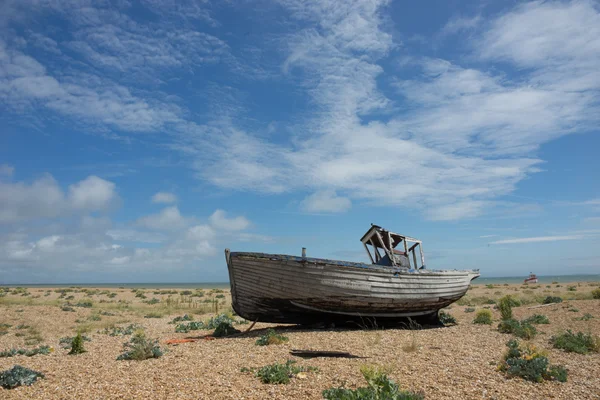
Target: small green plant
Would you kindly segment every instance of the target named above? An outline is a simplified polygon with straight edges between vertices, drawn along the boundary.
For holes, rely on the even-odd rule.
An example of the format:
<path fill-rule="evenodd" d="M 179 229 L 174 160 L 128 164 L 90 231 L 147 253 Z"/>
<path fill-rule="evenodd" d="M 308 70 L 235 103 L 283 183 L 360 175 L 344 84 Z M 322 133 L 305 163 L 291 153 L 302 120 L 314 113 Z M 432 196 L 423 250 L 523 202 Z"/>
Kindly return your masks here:
<path fill-rule="evenodd" d="M 571 330 L 567 330 L 566 332 L 552 337 L 549 341 L 553 344 L 554 348 L 562 349 L 567 352 L 573 352 L 581 354 L 586 354 L 590 352 L 600 352 L 600 339 L 598 336 L 594 336 L 590 334 L 586 334 L 579 332 L 575 334 Z"/>
<path fill-rule="evenodd" d="M 0 352 L 0 358 L 7 357 L 12 357 L 18 355 L 24 355 L 30 357 L 39 354 L 45 355 L 49 354 L 52 350 L 49 346 L 39 346 L 41 347 L 30 349 L 18 349 L 12 348 L 14 349 L 7 350 Z"/>
<path fill-rule="evenodd" d="M 63 305 L 61 308 L 62 311 L 69 312 L 75 312 L 75 309 L 72 307 L 68 305 Z"/>
<path fill-rule="evenodd" d="M 494 285 L 492 284 L 488 284 L 487 283 L 486 288 L 491 289 L 495 288 L 494 287 Z"/>
<path fill-rule="evenodd" d="M 193 319 L 193 317 L 187 314 L 182 315 L 184 316 L 179 316 L 174 318 L 173 320 L 168 323 L 170 324 L 175 324 L 184 321 L 192 321 Z"/>
<path fill-rule="evenodd" d="M 543 304 L 561 303 L 564 300 L 560 297 L 556 296 L 548 296 L 543 300 Z"/>
<path fill-rule="evenodd" d="M 568 286 L 567 289 L 569 291 L 577 291 L 577 287 L 575 286 Z"/>
<path fill-rule="evenodd" d="M 474 324 L 485 324 L 489 325 L 492 324 L 492 313 L 491 311 L 486 309 L 481 309 L 483 310 L 479 310 L 476 314 L 476 316 L 473 321 Z"/>
<path fill-rule="evenodd" d="M 273 344 L 278 345 L 286 342 L 290 339 L 288 337 L 278 334 L 272 329 L 269 329 L 266 334 L 260 336 L 258 340 L 256 340 L 255 344 L 261 346 L 271 345 Z"/>
<path fill-rule="evenodd" d="M 532 339 L 537 333 L 537 329 L 532 325 L 528 322 L 524 321 L 520 322 L 514 319 L 507 319 L 501 321 L 498 326 L 499 332 L 504 333 L 511 333 L 518 337 L 526 339 Z"/>
<path fill-rule="evenodd" d="M 98 331 L 98 333 L 106 334 L 110 336 L 122 336 L 129 335 L 133 334 L 136 330 L 141 329 L 142 327 L 136 324 L 131 324 L 125 327 L 116 326 L 108 327 L 101 331 Z"/>
<path fill-rule="evenodd" d="M 522 323 L 537 324 L 549 324 L 550 322 L 547 316 L 539 314 L 535 314 L 523 320 Z"/>
<path fill-rule="evenodd" d="M 261 382 L 267 384 L 285 384 L 289 383 L 291 378 L 295 377 L 298 373 L 308 371 L 314 371 L 317 369 L 313 367 L 299 367 L 295 365 L 295 361 L 289 360 L 284 364 L 274 364 L 265 366 L 261 368 L 256 372 L 255 376 L 260 378 Z"/>
<path fill-rule="evenodd" d="M 125 352 L 117 357 L 117 360 L 133 360 L 140 361 L 152 358 L 158 358 L 162 356 L 163 352 L 159 346 L 157 339 L 151 340 L 146 338 L 146 336 L 143 330 L 137 330 L 132 337 L 130 341 L 124 344 L 124 348 Z"/>
<path fill-rule="evenodd" d="M 59 339 L 59 344 L 61 348 L 66 349 L 72 347 L 72 343 L 75 338 L 76 337 L 63 337 Z M 81 336 L 83 341 L 86 342 L 91 342 L 91 340 L 88 336 L 82 335 Z"/>
<path fill-rule="evenodd" d="M 152 312 L 145 315 L 144 314 L 144 318 L 149 318 L 147 319 L 154 318 L 162 318 L 162 314 L 161 314 L 157 312 Z"/>
<path fill-rule="evenodd" d="M 384 369 L 380 367 L 362 367 L 361 371 L 367 383 L 367 387 L 363 387 L 355 389 L 348 389 L 343 387 L 326 389 L 322 393 L 323 397 L 328 400 L 420 400 L 424 399 L 424 394 L 401 390 L 397 384 L 387 376 L 388 372 Z"/>
<path fill-rule="evenodd" d="M 233 327 L 232 322 L 228 321 L 221 321 L 216 327 L 212 335 L 212 336 L 217 337 L 223 337 L 232 335 L 240 332 L 241 331 Z"/>
<path fill-rule="evenodd" d="M 501 315 L 501 319 L 504 320 L 512 319 L 512 308 L 514 303 L 514 299 L 509 295 L 508 295 L 501 298 L 498 303 L 498 308 L 500 311 Z"/>
<path fill-rule="evenodd" d="M 93 307 L 93 301 L 89 299 L 83 299 L 74 305 L 78 307 L 89 308 Z"/>
<path fill-rule="evenodd" d="M 157 298 L 153 298 L 149 300 L 143 300 L 142 302 L 147 304 L 152 305 L 160 303 L 160 300 Z"/>
<path fill-rule="evenodd" d="M 594 316 L 593 315 L 589 313 L 585 313 L 582 317 L 577 317 L 573 319 L 575 320 L 588 321 L 594 318 Z"/>
<path fill-rule="evenodd" d="M 475 308 L 469 307 L 468 307 L 464 309 L 465 314 L 466 313 L 470 313 L 475 312 Z"/>
<path fill-rule="evenodd" d="M 39 378 L 44 378 L 44 374 L 18 365 L 14 365 L 11 369 L 4 371 L 0 373 L 0 385 L 5 389 L 12 389 L 24 385 L 29 386 L 33 384 Z"/>
<path fill-rule="evenodd" d="M 591 292 L 592 294 L 593 299 L 600 299 L 600 288 L 596 288 L 598 289 L 595 289 Z"/>
<path fill-rule="evenodd" d="M 191 321 L 193 322 L 177 324 L 175 330 L 175 332 L 182 333 L 186 333 L 193 330 L 199 330 L 206 329 L 204 322 L 200 321 Z"/>
<path fill-rule="evenodd" d="M 545 352 L 539 350 L 534 346 L 530 344 L 524 345 L 519 345 L 518 341 L 511 339 L 507 344 L 508 350 L 498 368 L 499 370 L 504 372 L 510 377 L 520 377 L 526 380 L 539 383 L 545 380 L 557 380 L 560 382 L 566 382 L 567 378 L 567 370 L 561 366 L 550 366 Z"/>
<path fill-rule="evenodd" d="M 440 311 L 438 314 L 439 321 L 445 326 L 452 325 L 456 325 L 457 323 L 456 319 L 450 314 L 443 311 Z"/>
<path fill-rule="evenodd" d="M 85 353 L 86 351 L 83 344 L 84 340 L 81 334 L 77 332 L 77 335 L 72 339 L 70 352 L 68 354 L 72 355 Z"/>

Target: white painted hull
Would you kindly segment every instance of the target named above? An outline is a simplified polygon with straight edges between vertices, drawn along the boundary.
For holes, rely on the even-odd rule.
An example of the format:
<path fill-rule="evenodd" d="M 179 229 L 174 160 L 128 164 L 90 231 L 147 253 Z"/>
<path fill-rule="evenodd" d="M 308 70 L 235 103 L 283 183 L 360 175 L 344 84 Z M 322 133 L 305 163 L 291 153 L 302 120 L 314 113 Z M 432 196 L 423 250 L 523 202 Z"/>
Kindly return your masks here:
<path fill-rule="evenodd" d="M 386 319 L 430 315 L 462 297 L 468 289 L 471 280 L 479 276 L 479 272 L 475 270 L 450 270 L 444 271 L 424 270 L 395 270 L 375 265 L 260 253 L 230 253 L 228 264 L 234 309 L 241 316 L 251 321 L 298 323 L 324 322 L 348 318 L 371 318 Z"/>

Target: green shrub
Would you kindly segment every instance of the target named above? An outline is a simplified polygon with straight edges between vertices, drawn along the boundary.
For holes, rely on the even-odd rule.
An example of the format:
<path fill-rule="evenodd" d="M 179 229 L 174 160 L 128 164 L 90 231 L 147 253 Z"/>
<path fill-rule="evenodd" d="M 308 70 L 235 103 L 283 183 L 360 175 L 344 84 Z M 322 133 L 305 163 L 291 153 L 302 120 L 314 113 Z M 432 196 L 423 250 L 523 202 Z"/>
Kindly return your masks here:
<path fill-rule="evenodd" d="M 204 322 L 200 321 L 191 321 L 193 322 L 178 324 L 176 325 L 175 332 L 182 333 L 186 333 L 193 330 L 199 330 L 206 329 Z"/>
<path fill-rule="evenodd" d="M 549 324 L 550 322 L 547 316 L 539 314 L 535 314 L 527 318 L 522 321 L 523 323 L 536 324 Z"/>
<path fill-rule="evenodd" d="M 600 288 L 596 288 L 598 289 L 595 289 L 591 292 L 592 294 L 593 299 L 600 299 Z"/>
<path fill-rule="evenodd" d="M 81 334 L 79 332 L 73 339 L 71 345 L 71 349 L 69 353 L 67 353 L 71 355 L 80 354 L 86 352 L 83 345 L 84 340 Z"/>
<path fill-rule="evenodd" d="M 594 316 L 593 315 L 589 313 L 586 313 L 581 317 L 574 318 L 574 320 L 588 321 L 589 320 L 594 318 Z"/>
<path fill-rule="evenodd" d="M 568 352 L 573 352 L 581 354 L 586 354 L 590 352 L 596 352 L 600 351 L 600 338 L 593 336 L 590 334 L 585 334 L 581 332 L 574 334 L 571 330 L 567 330 L 566 332 L 552 337 L 549 341 L 553 344 L 554 348 L 562 349 Z"/>
<path fill-rule="evenodd" d="M 223 337 L 232 335 L 240 332 L 238 329 L 234 328 L 231 321 L 221 321 L 216 327 L 212 335 L 212 336 L 217 337 Z"/>
<path fill-rule="evenodd" d="M 14 365 L 11 369 L 4 371 L 0 373 L 0 386 L 6 389 L 12 389 L 24 385 L 28 386 L 33 384 L 39 378 L 44 378 L 44 374 L 18 365 Z"/>
<path fill-rule="evenodd" d="M 469 307 L 468 307 L 464 309 L 464 312 L 467 313 L 471 313 L 475 311 L 475 308 Z"/>
<path fill-rule="evenodd" d="M 158 358 L 162 356 L 163 352 L 159 346 L 157 339 L 151 340 L 147 339 L 143 330 L 137 330 L 129 342 L 124 343 L 124 348 L 125 352 L 117 357 L 117 360 L 133 360 L 140 361 L 152 358 Z"/>
<path fill-rule="evenodd" d="M 143 316 L 145 317 L 143 318 L 162 318 L 162 314 L 161 314 L 157 312 L 152 312 Z"/>
<path fill-rule="evenodd" d="M 556 296 L 548 296 L 543 300 L 543 304 L 560 303 L 564 300 L 560 297 Z"/>
<path fill-rule="evenodd" d="M 7 357 L 12 357 L 18 355 L 24 355 L 30 357 L 39 354 L 47 355 L 53 350 L 48 346 L 39 346 L 41 347 L 30 349 L 14 349 L 7 350 L 0 352 L 0 358 Z"/>
<path fill-rule="evenodd" d="M 577 287 L 575 286 L 568 286 L 567 289 L 567 291 L 577 291 Z"/>
<path fill-rule="evenodd" d="M 269 329 L 266 334 L 260 336 L 258 340 L 256 340 L 255 344 L 260 346 L 264 346 L 273 344 L 278 345 L 276 344 L 281 344 L 286 342 L 290 339 L 282 335 L 277 334 L 273 329 Z"/>
<path fill-rule="evenodd" d="M 537 329 L 532 325 L 528 322 L 524 321 L 520 322 L 514 319 L 507 319 L 501 321 L 498 326 L 499 332 L 504 333 L 511 333 L 518 337 L 526 339 L 532 339 L 537 333 Z"/>
<path fill-rule="evenodd" d="M 492 284 L 488 284 L 487 283 L 486 288 L 491 289 L 495 288 L 494 287 L 494 285 Z"/>
<path fill-rule="evenodd" d="M 385 371 L 380 368 L 374 368 L 364 367 L 360 369 L 367 382 L 367 387 L 363 387 L 352 390 L 341 387 L 327 389 L 322 392 L 324 398 L 330 400 L 420 400 L 424 399 L 423 394 L 400 390 L 399 386 L 392 380 L 388 376 Z"/>
<path fill-rule="evenodd" d="M 498 302 L 498 308 L 501 314 L 501 319 L 504 320 L 512 319 L 512 308 L 514 303 L 514 299 L 509 295 L 502 297 Z"/>
<path fill-rule="evenodd" d="M 537 350 L 536 347 L 530 344 L 521 347 L 517 341 L 511 339 L 507 344 L 508 350 L 498 368 L 499 370 L 504 372 L 510 377 L 520 377 L 526 380 L 534 382 L 541 382 L 544 380 L 557 380 L 561 382 L 566 382 L 567 378 L 567 370 L 561 366 L 550 366 L 548 359 L 544 352 Z"/>
<path fill-rule="evenodd" d="M 75 312 L 75 309 L 72 307 L 68 305 L 63 305 L 61 308 L 62 311 L 69 312 Z"/>
<path fill-rule="evenodd" d="M 130 335 L 142 327 L 136 324 L 131 324 L 125 327 L 116 326 L 108 327 L 101 331 L 98 331 L 98 333 L 108 334 L 110 336 L 121 336 Z"/>
<path fill-rule="evenodd" d="M 449 325 L 453 325 L 457 324 L 457 322 L 455 318 L 450 314 L 443 311 L 440 311 L 438 314 L 439 321 L 445 326 Z"/>
<path fill-rule="evenodd" d="M 184 290 L 179 293 L 182 295 L 188 296 L 193 294 L 193 292 L 189 290 Z"/>
<path fill-rule="evenodd" d="M 476 314 L 476 316 L 473 321 L 473 323 L 478 324 L 492 324 L 492 313 L 490 310 L 484 309 L 483 310 L 479 310 Z"/>
<path fill-rule="evenodd" d="M 76 304 L 74 305 L 78 307 L 89 308 L 93 307 L 93 303 L 92 300 L 87 299 L 83 299 Z"/>
<path fill-rule="evenodd" d="M 179 316 L 174 318 L 173 320 L 168 323 L 171 324 L 175 324 L 179 322 L 186 321 L 192 321 L 193 319 L 193 317 L 187 314 L 182 315 L 184 316 Z"/>
<path fill-rule="evenodd" d="M 284 364 L 274 364 L 265 366 L 259 369 L 256 373 L 256 377 L 260 378 L 261 382 L 267 384 L 285 384 L 289 383 L 291 378 L 304 371 L 313 371 L 317 369 L 313 367 L 299 367 L 294 365 L 296 361 L 289 360 Z"/>
<path fill-rule="evenodd" d="M 63 337 L 59 339 L 59 344 L 61 348 L 66 349 L 70 347 L 72 347 L 72 343 L 75 338 L 76 337 Z M 82 335 L 81 336 L 82 340 L 84 341 L 91 342 L 91 340 L 88 336 Z"/>
<path fill-rule="evenodd" d="M 157 298 L 153 298 L 149 300 L 143 300 L 142 302 L 147 304 L 152 305 L 160 303 L 160 300 Z"/>

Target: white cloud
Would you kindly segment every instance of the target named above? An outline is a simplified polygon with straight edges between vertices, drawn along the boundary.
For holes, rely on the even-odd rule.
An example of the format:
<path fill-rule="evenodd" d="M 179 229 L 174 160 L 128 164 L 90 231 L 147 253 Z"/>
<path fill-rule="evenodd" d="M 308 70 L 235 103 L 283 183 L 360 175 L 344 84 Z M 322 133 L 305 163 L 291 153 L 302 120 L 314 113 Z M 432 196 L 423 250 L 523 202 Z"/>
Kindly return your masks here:
<path fill-rule="evenodd" d="M 247 229 L 250 225 L 250 223 L 245 217 L 241 216 L 236 217 L 232 218 L 228 218 L 226 212 L 222 210 L 218 209 L 209 217 L 209 221 L 213 227 L 219 230 L 232 231 L 239 231 Z"/>
<path fill-rule="evenodd" d="M 89 177 L 69 187 L 69 200 L 72 206 L 78 209 L 93 211 L 104 210 L 108 208 L 116 200 L 118 196 L 115 189 L 116 185 L 113 183 L 95 176 L 89 176 Z"/>
<path fill-rule="evenodd" d="M 395 46 L 382 21 L 382 3 L 308 3 L 282 2 L 295 17 L 313 25 L 288 37 L 288 54 L 283 69 L 290 79 L 298 78 L 313 101 L 312 115 L 289 141 L 273 143 L 250 131 L 241 130 L 227 120 L 202 128 L 194 128 L 180 146 L 198 160 L 194 165 L 202 177 L 221 187 L 271 193 L 330 190 L 348 194 L 349 200 L 421 209 L 429 219 L 452 220 L 479 216 L 498 205 L 497 198 L 512 192 L 523 179 L 537 172 L 542 161 L 534 156 L 541 144 L 594 124 L 600 114 L 597 104 L 597 81 L 579 80 L 580 90 L 573 91 L 572 73 L 564 69 L 548 69 L 541 57 L 514 82 L 497 66 L 490 70 L 465 67 L 440 59 L 412 59 L 425 72 L 412 80 L 396 80 L 395 85 L 404 97 L 404 110 L 398 108 L 379 90 L 377 81 L 385 72 L 377 63 Z M 499 56 L 520 66 L 520 59 L 509 52 L 510 46 L 518 48 L 520 41 L 503 41 L 496 32 L 510 30 L 512 18 L 525 11 L 544 20 L 547 3 L 535 3 L 483 24 L 479 20 L 463 21 L 457 25 L 480 28 L 487 44 L 503 48 Z M 579 12 L 567 12 L 568 25 L 585 24 L 594 32 L 593 22 L 599 13 L 588 7 L 587 11 L 595 15 L 583 18 Z M 471 39 L 475 58 L 486 60 L 493 56 L 484 52 L 480 39 Z M 595 55 L 577 52 L 583 58 L 578 67 L 599 65 Z M 531 25 L 530 36 L 544 39 L 548 31 L 539 23 Z M 596 40 L 579 28 L 573 31 L 575 42 Z M 556 75 L 551 81 L 539 78 L 549 71 Z M 200 132 L 216 133 L 210 140 L 202 139 Z M 387 116 L 380 122 L 381 113 Z"/>
<path fill-rule="evenodd" d="M 175 194 L 166 192 L 158 192 L 152 196 L 152 202 L 155 203 L 165 203 L 167 204 L 172 203 L 176 203 L 177 201 L 177 197 Z"/>
<path fill-rule="evenodd" d="M 491 244 L 517 244 L 528 243 L 547 242 L 551 242 L 569 240 L 580 240 L 586 237 L 582 235 L 564 235 L 562 236 L 552 236 L 532 237 L 511 239 L 499 240 L 488 243 Z"/>
<path fill-rule="evenodd" d="M 67 205 L 64 194 L 56 182 L 51 176 L 48 175 L 33 181 L 30 185 L 22 182 L 12 183 L 7 183 L 0 181 L 0 223 L 14 222 L 34 219 L 39 218 L 49 218 L 58 216 L 65 211 Z"/>
<path fill-rule="evenodd" d="M 302 202 L 301 206 L 304 211 L 311 212 L 320 212 L 335 213 L 344 212 L 350 209 L 352 204 L 350 200 L 346 197 L 338 196 L 334 190 L 323 190 L 314 193 L 306 197 Z"/>
<path fill-rule="evenodd" d="M 473 30 L 479 26 L 482 21 L 482 17 L 479 15 L 471 17 L 457 17 L 450 19 L 442 29 L 442 34 L 449 35 L 458 33 L 462 31 L 469 31 Z"/>
<path fill-rule="evenodd" d="M 141 227 L 156 230 L 178 230 L 188 225 L 189 223 L 180 213 L 179 209 L 175 206 L 165 208 L 158 213 L 146 216 L 138 219 L 136 224 Z"/>

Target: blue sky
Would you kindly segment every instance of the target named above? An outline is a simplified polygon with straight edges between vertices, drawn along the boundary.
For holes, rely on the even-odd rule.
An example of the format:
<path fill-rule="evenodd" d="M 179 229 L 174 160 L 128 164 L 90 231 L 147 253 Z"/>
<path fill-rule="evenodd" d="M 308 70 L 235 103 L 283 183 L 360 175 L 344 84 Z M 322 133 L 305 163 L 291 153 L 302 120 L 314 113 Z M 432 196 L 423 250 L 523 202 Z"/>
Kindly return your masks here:
<path fill-rule="evenodd" d="M 520 276 L 533 271 L 539 274 L 587 274 L 600 272 L 600 170 L 598 125 L 600 118 L 600 3 L 591 1 L 554 2 L 376 1 L 126 1 L 5 1 L 0 7 L 0 283 L 219 281 L 228 279 L 222 249 L 298 254 L 304 245 L 311 256 L 366 261 L 359 239 L 372 222 L 423 240 L 428 268 L 480 268 L 484 276 Z"/>

